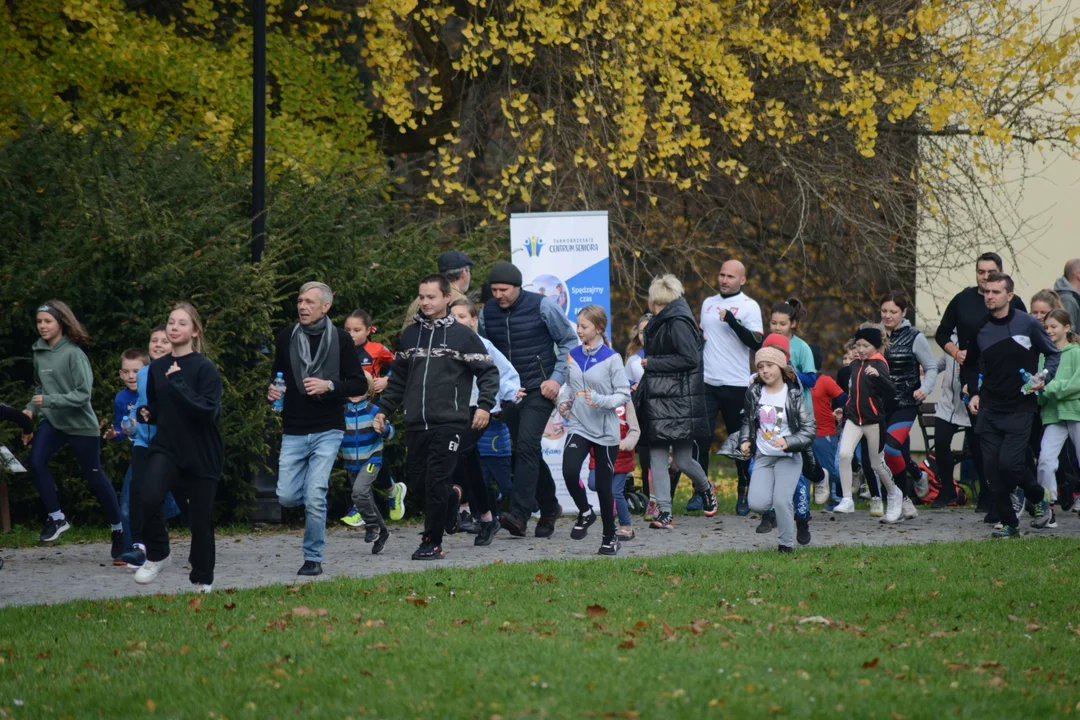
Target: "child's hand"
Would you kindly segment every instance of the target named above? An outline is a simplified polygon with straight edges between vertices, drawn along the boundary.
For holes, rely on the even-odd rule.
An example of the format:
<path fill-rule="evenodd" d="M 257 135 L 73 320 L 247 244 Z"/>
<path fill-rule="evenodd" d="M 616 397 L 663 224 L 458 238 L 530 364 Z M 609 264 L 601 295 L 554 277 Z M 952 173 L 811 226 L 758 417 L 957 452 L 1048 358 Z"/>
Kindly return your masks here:
<path fill-rule="evenodd" d="M 151 418 L 149 410 L 145 406 L 139 409 L 139 414 L 141 418 L 142 418 L 143 422 L 149 424 Z"/>
<path fill-rule="evenodd" d="M 379 413 L 372 419 L 372 427 L 377 434 L 382 434 L 386 425 L 386 417 L 384 413 Z"/>
<path fill-rule="evenodd" d="M 43 395 L 34 395 L 32 399 L 33 404 L 38 407 L 43 407 Z"/>
<path fill-rule="evenodd" d="M 833 416 L 836 422 L 842 421 L 843 417 L 843 408 L 837 408 L 833 410 Z"/>
<path fill-rule="evenodd" d="M 771 444 L 778 449 L 785 451 L 788 449 L 788 444 L 787 439 L 781 436 L 778 436 L 771 440 Z"/>
<path fill-rule="evenodd" d="M 561 416 L 568 419 L 570 413 L 571 403 L 569 400 L 560 404 L 558 409 Z"/>
<path fill-rule="evenodd" d="M 925 400 L 927 396 L 925 392 L 924 393 L 920 388 L 913 393 L 913 397 L 917 400 L 921 402 Z"/>
<path fill-rule="evenodd" d="M 751 445 L 749 441 L 744 441 L 746 442 L 741 443 L 739 447 L 740 452 L 745 456 L 750 456 L 750 451 Z"/>
<path fill-rule="evenodd" d="M 519 388 L 515 396 L 514 401 L 515 404 L 520 402 L 527 396 L 527 392 L 525 388 Z"/>
<path fill-rule="evenodd" d="M 165 373 L 167 377 L 175 373 L 180 371 L 181 369 L 177 362 L 175 360 Z"/>
<path fill-rule="evenodd" d="M 375 378 L 373 382 L 374 394 L 380 394 L 384 391 L 388 384 L 389 378 L 387 377 L 381 377 L 379 378 Z"/>
<path fill-rule="evenodd" d="M 868 376 L 873 377 L 878 377 L 879 373 L 876 368 L 872 366 L 868 366 L 865 371 Z"/>
<path fill-rule="evenodd" d="M 110 426 L 105 432 L 102 438 L 107 441 L 111 441 L 118 437 L 119 435 L 115 428 Z"/>

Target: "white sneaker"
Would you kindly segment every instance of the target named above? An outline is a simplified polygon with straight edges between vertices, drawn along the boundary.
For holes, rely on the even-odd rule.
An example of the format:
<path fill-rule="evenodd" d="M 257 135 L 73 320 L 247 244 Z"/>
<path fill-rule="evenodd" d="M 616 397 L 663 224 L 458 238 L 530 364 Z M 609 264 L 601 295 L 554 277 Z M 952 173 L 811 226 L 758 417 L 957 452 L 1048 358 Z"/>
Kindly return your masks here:
<path fill-rule="evenodd" d="M 212 584 L 194 584 L 194 591 L 199 594 L 208 594 L 212 593 L 213 589 Z"/>
<path fill-rule="evenodd" d="M 867 484 L 863 484 L 860 489 L 857 496 L 861 499 L 872 499 L 870 490 Z"/>
<path fill-rule="evenodd" d="M 882 517 L 884 513 L 883 503 L 881 497 L 872 497 L 870 500 L 870 517 Z"/>
<path fill-rule="evenodd" d="M 905 497 L 902 503 L 902 517 L 906 520 L 918 518 L 918 512 L 911 499 Z"/>
<path fill-rule="evenodd" d="M 903 495 L 899 488 L 894 488 L 887 497 L 886 512 L 881 522 L 891 524 L 899 522 L 901 519 Z"/>
<path fill-rule="evenodd" d="M 144 585 L 150 583 L 158 576 L 161 571 L 171 560 L 171 556 L 168 556 L 159 561 L 153 561 L 147 560 L 135 573 L 134 578 L 136 583 Z"/>
<path fill-rule="evenodd" d="M 827 504 L 831 495 L 830 490 L 828 472 L 825 473 L 825 479 L 821 482 L 814 485 L 814 501 L 817 505 L 822 506 Z"/>
<path fill-rule="evenodd" d="M 927 471 L 921 471 L 918 479 L 915 484 L 915 491 L 917 496 L 921 499 L 925 498 L 929 491 L 929 477 Z"/>
<path fill-rule="evenodd" d="M 833 513 L 843 513 L 847 514 L 854 513 L 855 507 L 853 500 L 848 497 L 843 497 L 834 509 Z"/>

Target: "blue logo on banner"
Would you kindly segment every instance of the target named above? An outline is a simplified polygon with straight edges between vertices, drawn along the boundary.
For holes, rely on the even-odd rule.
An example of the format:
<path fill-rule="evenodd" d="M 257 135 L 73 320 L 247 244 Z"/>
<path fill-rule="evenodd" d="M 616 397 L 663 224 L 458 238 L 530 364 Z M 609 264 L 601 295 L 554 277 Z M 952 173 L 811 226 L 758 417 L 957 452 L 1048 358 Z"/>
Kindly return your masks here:
<path fill-rule="evenodd" d="M 531 236 L 525 240 L 524 244 L 530 258 L 531 257 L 538 257 L 543 247 L 543 243 L 542 239 L 536 236 Z"/>

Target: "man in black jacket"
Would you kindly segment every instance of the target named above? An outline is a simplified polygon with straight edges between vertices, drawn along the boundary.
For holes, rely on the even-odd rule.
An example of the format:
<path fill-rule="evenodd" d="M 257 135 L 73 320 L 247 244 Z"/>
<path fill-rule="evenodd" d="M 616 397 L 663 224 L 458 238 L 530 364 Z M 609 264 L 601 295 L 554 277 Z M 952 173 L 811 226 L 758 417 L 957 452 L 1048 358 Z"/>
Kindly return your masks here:
<path fill-rule="evenodd" d="M 330 474 L 344 434 L 344 408 L 347 397 L 366 394 L 367 385 L 356 349 L 349 334 L 331 323 L 327 315 L 334 298 L 329 287 L 319 282 L 308 282 L 301 287 L 298 303 L 299 323 L 278 333 L 271 378 L 281 372 L 286 385 L 282 415 L 283 434 L 279 459 L 277 495 L 283 508 L 305 505 L 304 562 L 297 575 L 314 576 L 321 574 L 325 540 L 326 500 Z M 283 396 L 271 383 L 267 398 L 272 402 Z"/>
<path fill-rule="evenodd" d="M 1002 258 L 995 252 L 986 252 L 979 256 L 976 265 L 977 286 L 966 288 L 953 297 L 947 307 L 935 334 L 935 339 L 944 352 L 953 357 L 959 365 L 963 366 L 977 329 L 987 317 L 987 306 L 984 298 L 988 277 L 993 273 L 1001 273 L 1003 269 Z M 989 509 L 980 443 L 977 441 L 970 443 L 973 463 L 980 481 L 980 490 L 977 511 L 986 513 Z M 1010 306 L 1017 311 L 1027 311 L 1020 297 L 1011 296 Z M 974 428 L 978 425 L 972 415 L 970 425 Z M 954 332 L 957 338 L 955 344 L 951 339 Z M 992 513 L 986 517 L 993 519 Z"/>
<path fill-rule="evenodd" d="M 994 533 L 995 537 L 1019 537 L 1018 520 L 1009 495 L 1018 487 L 1023 489 L 1027 500 L 1035 504 L 1036 519 L 1050 511 L 1043 499 L 1043 490 L 1033 476 L 1027 458 L 1028 443 L 1038 403 L 1034 393 L 1053 377 L 1059 363 L 1060 351 L 1047 335 L 1041 323 L 1029 314 L 1012 308 L 1013 280 L 1003 273 L 991 273 L 985 283 L 984 294 L 988 315 L 974 330 L 961 371 L 961 379 L 971 395 L 970 411 L 977 416 L 977 434 L 982 450 L 986 480 L 1002 529 Z M 1044 380 L 1023 393 L 1024 382 L 1022 372 L 1037 373 L 1039 353 L 1045 355 Z"/>
<path fill-rule="evenodd" d="M 499 372 L 481 340 L 471 329 L 458 323 L 448 309 L 451 298 L 450 282 L 443 275 L 428 275 L 419 284 L 420 309 L 414 322 L 402 334 L 391 368 L 390 382 L 380 400 L 380 410 L 373 420 L 373 430 L 381 433 L 387 419 L 399 408 L 404 408 L 409 484 L 424 483 L 426 498 L 425 529 L 421 545 L 412 556 L 414 560 L 440 559 L 443 555 L 441 546 L 446 520 L 448 495 L 462 436 L 471 421 L 472 429 L 483 430 L 488 423 L 499 386 Z M 470 408 L 473 377 L 477 382 L 479 395 L 475 413 Z"/>

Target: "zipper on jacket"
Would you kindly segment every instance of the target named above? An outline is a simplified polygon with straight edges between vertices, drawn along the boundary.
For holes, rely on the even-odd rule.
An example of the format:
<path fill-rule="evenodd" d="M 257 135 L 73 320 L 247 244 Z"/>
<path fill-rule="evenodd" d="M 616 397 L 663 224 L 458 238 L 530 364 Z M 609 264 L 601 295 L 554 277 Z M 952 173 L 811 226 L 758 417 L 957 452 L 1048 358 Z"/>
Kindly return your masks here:
<path fill-rule="evenodd" d="M 429 338 L 428 355 L 426 359 L 423 379 L 422 384 L 422 403 L 421 407 L 422 413 L 422 419 L 424 423 L 425 430 L 429 429 L 426 416 L 426 384 L 431 358 L 431 354 L 433 343 L 435 329 L 433 327 L 430 333 Z"/>
<path fill-rule="evenodd" d="M 863 422 L 860 405 L 860 392 L 863 373 L 865 369 L 865 361 L 862 361 L 859 372 L 856 378 L 855 388 L 856 410 L 856 414 L 859 420 L 859 425 L 862 426 Z"/>

